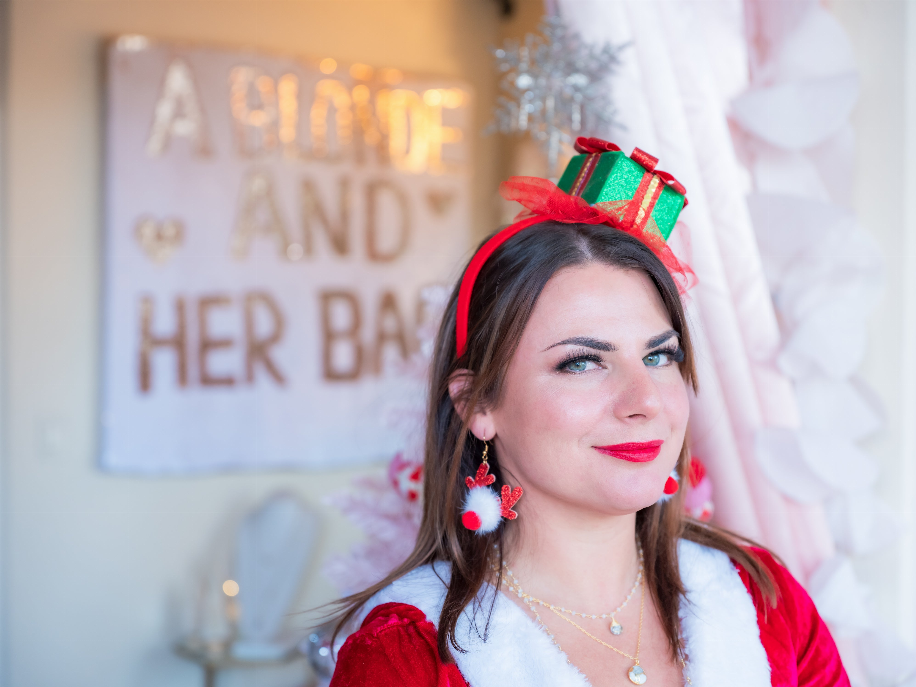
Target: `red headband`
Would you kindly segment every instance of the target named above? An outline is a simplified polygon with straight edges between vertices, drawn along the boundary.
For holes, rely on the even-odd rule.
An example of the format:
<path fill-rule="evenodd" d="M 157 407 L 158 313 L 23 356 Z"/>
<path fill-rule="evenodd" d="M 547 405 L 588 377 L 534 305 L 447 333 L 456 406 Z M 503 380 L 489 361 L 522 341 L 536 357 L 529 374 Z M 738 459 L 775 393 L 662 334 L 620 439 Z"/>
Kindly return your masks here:
<path fill-rule="evenodd" d="M 696 278 L 690 267 L 680 262 L 660 234 L 651 230 L 645 225 L 638 227 L 628 220 L 627 213 L 608 211 L 600 207 L 589 205 L 581 196 L 568 194 L 548 180 L 536 177 L 513 177 L 500 185 L 500 193 L 504 199 L 517 201 L 527 209 L 516 216 L 516 221 L 490 238 L 473 257 L 464 273 L 458 295 L 456 315 L 456 349 L 458 359 L 466 353 L 469 309 L 474 284 L 483 266 L 492 254 L 511 237 L 532 225 L 547 221 L 584 224 L 606 224 L 631 235 L 643 242 L 661 260 L 673 277 L 681 294 L 694 285 Z M 631 158 L 681 193 L 686 193 L 683 186 L 667 173 L 653 170 L 657 159 L 636 148 Z M 620 150 L 614 143 L 581 137 L 577 142 L 576 149 L 582 153 L 594 153 Z"/>

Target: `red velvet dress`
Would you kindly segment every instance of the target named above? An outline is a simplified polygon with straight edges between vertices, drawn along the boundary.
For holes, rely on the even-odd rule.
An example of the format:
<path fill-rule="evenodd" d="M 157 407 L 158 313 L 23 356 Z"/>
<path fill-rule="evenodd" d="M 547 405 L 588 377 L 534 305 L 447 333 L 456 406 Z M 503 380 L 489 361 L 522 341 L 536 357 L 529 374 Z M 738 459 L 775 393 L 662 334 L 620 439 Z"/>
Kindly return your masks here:
<path fill-rule="evenodd" d="M 387 602 L 374 608 L 365 619 L 360 629 L 349 637 L 339 652 L 337 667 L 330 687 L 468 687 L 457 665 L 443 663 L 438 653 L 436 628 L 416 606 Z M 772 687 L 849 687 L 849 681 L 832 638 L 809 596 L 795 579 L 765 551 L 755 550 L 770 570 L 779 589 L 780 599 L 776 609 L 766 609 L 760 593 L 743 568 L 736 566 L 757 610 L 760 639 L 769 661 Z"/>

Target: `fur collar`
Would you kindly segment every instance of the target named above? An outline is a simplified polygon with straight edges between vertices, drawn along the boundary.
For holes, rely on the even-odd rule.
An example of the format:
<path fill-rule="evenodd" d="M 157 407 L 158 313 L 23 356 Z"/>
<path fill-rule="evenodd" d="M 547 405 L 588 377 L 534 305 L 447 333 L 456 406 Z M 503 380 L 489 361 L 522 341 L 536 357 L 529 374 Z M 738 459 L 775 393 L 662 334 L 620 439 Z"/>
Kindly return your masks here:
<path fill-rule="evenodd" d="M 743 687 L 770 687 L 770 670 L 767 656 L 760 640 L 755 607 L 732 563 L 724 553 L 682 540 L 678 546 L 680 572 L 687 591 L 679 612 L 688 656 L 687 673 L 696 687 L 730 687 L 738 676 Z M 467 652 L 454 655 L 458 666 L 470 687 L 588 687 L 589 683 L 531 618 L 488 584 L 481 592 L 478 602 L 465 610 L 457 625 L 457 641 Z M 450 570 L 446 563 L 416 569 L 375 595 L 364 609 L 363 616 L 375 606 L 390 602 L 406 603 L 417 607 L 436 625 L 440 614 Z M 495 593 L 496 599 L 488 628 L 486 614 Z"/>

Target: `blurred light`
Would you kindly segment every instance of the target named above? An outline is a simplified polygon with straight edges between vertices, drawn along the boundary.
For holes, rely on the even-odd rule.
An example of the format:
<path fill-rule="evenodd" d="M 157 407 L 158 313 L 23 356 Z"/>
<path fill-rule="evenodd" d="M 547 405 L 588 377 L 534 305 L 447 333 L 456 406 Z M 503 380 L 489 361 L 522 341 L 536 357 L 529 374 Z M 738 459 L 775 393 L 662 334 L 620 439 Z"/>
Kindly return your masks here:
<path fill-rule="evenodd" d="M 354 100 L 361 102 L 368 101 L 370 96 L 370 92 L 369 87 L 363 84 L 359 84 L 353 88 L 352 92 Z"/>
<path fill-rule="evenodd" d="M 286 252 L 287 258 L 292 261 L 298 261 L 303 257 L 304 251 L 303 247 L 298 243 L 292 243 L 287 247 Z"/>
<path fill-rule="evenodd" d="M 445 91 L 443 104 L 445 108 L 452 109 L 460 107 L 464 100 L 464 93 L 459 89 L 453 88 Z"/>
<path fill-rule="evenodd" d="M 403 74 L 400 70 L 394 69 L 385 69 L 382 73 L 382 77 L 386 84 L 395 85 L 399 83 L 403 80 Z"/>
<path fill-rule="evenodd" d="M 321 60 L 319 67 L 320 71 L 325 74 L 332 74 L 336 70 L 337 66 L 337 62 L 332 58 L 326 58 Z"/>
<path fill-rule="evenodd" d="M 236 596 L 239 592 L 239 585 L 235 581 L 230 579 L 225 581 L 222 586 L 222 590 L 227 596 L 232 597 Z"/>
<path fill-rule="evenodd" d="M 372 67 L 364 64 L 356 63 L 351 66 L 349 71 L 351 76 L 355 79 L 364 81 L 372 78 L 374 71 Z"/>
<path fill-rule="evenodd" d="M 425 90 L 423 97 L 425 103 L 430 106 L 437 106 L 442 104 L 443 98 L 442 91 L 435 89 Z"/>
<path fill-rule="evenodd" d="M 117 43 L 117 49 L 126 52 L 138 52 L 146 49 L 149 45 L 149 40 L 147 37 L 140 35 L 125 35 L 118 38 Z"/>

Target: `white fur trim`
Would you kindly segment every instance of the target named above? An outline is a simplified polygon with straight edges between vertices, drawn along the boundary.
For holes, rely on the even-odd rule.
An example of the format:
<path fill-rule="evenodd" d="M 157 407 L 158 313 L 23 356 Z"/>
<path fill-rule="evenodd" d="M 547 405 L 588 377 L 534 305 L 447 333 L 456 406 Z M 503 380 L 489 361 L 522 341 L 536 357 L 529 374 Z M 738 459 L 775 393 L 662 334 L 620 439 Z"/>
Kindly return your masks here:
<path fill-rule="evenodd" d="M 489 487 L 474 487 L 469 490 L 462 513 L 475 512 L 481 521 L 481 527 L 475 531 L 479 534 L 486 534 L 497 529 L 502 518 L 501 513 L 501 501 L 498 495 Z"/>
<path fill-rule="evenodd" d="M 487 620 L 496 589 L 488 585 L 481 592 L 476 603 L 465 609 L 456 627 L 457 642 L 467 653 L 452 653 L 460 670 L 470 687 L 587 687 L 589 683 L 577 669 L 567 663 L 566 657 L 523 611 L 501 594 L 495 594 L 495 605 L 487 627 Z M 434 568 L 428 565 L 418 568 L 375 595 L 367 604 L 367 610 L 384 603 L 393 602 L 407 603 L 420 609 L 433 624 L 438 623 L 450 573 L 449 564 L 437 563 Z"/>
<path fill-rule="evenodd" d="M 687 590 L 686 599 L 681 602 L 680 614 L 688 659 L 687 672 L 695 687 L 733 687 L 737 678 L 742 687 L 770 687 L 770 671 L 767 656 L 760 641 L 754 605 L 730 559 L 725 554 L 682 540 L 678 546 L 681 576 Z M 502 594 L 497 594 L 488 626 L 487 617 L 494 598 L 494 588 L 488 585 L 481 592 L 477 602 L 466 608 L 457 625 L 457 640 L 467 653 L 455 653 L 456 664 L 471 687 L 588 687 L 588 680 L 566 658 L 529 616 Z M 432 623 L 438 624 L 450 569 L 446 563 L 418 568 L 375 595 L 362 611 L 359 621 L 375 606 L 389 602 L 406 603 L 419 608 Z M 648 673 L 652 673 L 651 666 L 643 663 Z"/>
<path fill-rule="evenodd" d="M 736 680 L 743 687 L 767 687 L 771 685 L 769 660 L 760 640 L 756 608 L 732 562 L 725 553 L 682 540 L 678 544 L 679 567 L 682 581 L 687 591 L 686 598 L 681 601 L 679 613 L 688 661 L 687 672 L 694 685 L 705 687 L 736 684 Z"/>

